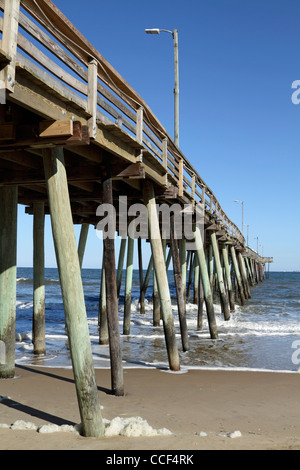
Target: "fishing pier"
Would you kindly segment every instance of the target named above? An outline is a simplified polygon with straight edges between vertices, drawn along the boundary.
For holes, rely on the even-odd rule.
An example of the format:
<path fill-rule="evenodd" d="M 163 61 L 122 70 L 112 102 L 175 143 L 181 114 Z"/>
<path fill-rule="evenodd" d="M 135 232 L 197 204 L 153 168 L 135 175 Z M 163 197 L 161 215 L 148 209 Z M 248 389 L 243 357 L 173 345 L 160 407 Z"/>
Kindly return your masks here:
<path fill-rule="evenodd" d="M 103 427 L 90 343 L 81 273 L 82 261 L 89 228 L 103 232 L 103 263 L 99 309 L 99 342 L 109 343 L 110 352 L 112 393 L 121 397 L 124 393 L 118 303 L 123 268 L 126 268 L 123 334 L 130 334 L 130 315 L 133 251 L 136 243 L 139 255 L 141 316 L 149 277 L 154 271 L 153 324 L 163 323 L 170 370 L 180 371 L 178 347 L 188 351 L 188 333 L 185 317 L 186 298 L 192 296 L 198 307 L 198 327 L 201 328 L 203 311 L 207 316 L 211 338 L 218 339 L 213 299 L 214 291 L 219 296 L 225 321 L 229 320 L 236 303 L 244 304 L 251 295 L 251 286 L 264 280 L 264 268 L 273 259 L 260 256 L 248 247 L 240 230 L 226 215 L 214 194 L 175 143 L 146 103 L 55 6 L 50 0 L 0 0 L 0 29 L 2 33 L 0 48 L 0 344 L 5 346 L 5 361 L 0 362 L 0 378 L 14 378 L 15 359 L 17 204 L 23 205 L 27 214 L 33 217 L 34 276 L 33 335 L 34 353 L 45 354 L 44 220 L 46 214 L 50 214 L 56 256 L 64 305 L 66 325 L 84 436 L 103 436 Z M 176 342 L 167 269 L 171 260 L 175 281 L 182 342 L 180 346 Z M 190 221 L 192 237 L 176 225 L 176 211 Z M 145 277 L 143 271 L 142 242 L 152 246 L 149 264 Z M 169 209 L 169 233 L 164 233 L 164 219 L 157 210 L 158 205 Z M 145 216 L 137 231 L 134 207 L 140 211 L 145 207 Z M 110 231 L 122 237 L 119 253 L 116 253 L 114 237 Z M 81 234 L 78 246 L 75 239 L 74 224 L 81 224 Z M 141 234 L 135 237 L 131 236 L 131 227 Z M 202 223 L 196 222 L 198 212 Z M 115 222 L 110 226 L 114 214 Z"/>

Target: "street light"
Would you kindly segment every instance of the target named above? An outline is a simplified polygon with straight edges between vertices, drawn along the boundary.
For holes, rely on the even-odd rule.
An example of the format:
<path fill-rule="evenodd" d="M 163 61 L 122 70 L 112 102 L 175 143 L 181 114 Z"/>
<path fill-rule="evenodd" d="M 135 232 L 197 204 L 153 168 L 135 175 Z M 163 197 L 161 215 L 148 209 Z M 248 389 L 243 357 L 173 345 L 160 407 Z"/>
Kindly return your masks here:
<path fill-rule="evenodd" d="M 253 238 L 257 240 L 257 255 L 258 253 L 258 236 Z"/>
<path fill-rule="evenodd" d="M 179 147 L 179 76 L 178 53 L 178 32 L 177 28 L 172 31 L 164 29 L 152 28 L 154 29 L 145 29 L 146 34 L 160 34 L 160 32 L 166 32 L 172 34 L 173 38 L 174 46 L 174 59 L 175 77 L 174 100 L 174 142 L 177 147 Z"/>

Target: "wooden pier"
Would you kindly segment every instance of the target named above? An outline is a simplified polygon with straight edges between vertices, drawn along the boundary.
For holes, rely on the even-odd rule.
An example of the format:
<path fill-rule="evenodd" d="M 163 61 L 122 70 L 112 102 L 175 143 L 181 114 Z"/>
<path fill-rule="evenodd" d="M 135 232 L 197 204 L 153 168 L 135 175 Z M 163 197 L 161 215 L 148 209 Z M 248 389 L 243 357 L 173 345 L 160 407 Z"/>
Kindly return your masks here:
<path fill-rule="evenodd" d="M 271 258 L 262 257 L 246 246 L 244 238 L 236 225 L 228 218 L 214 194 L 170 137 L 146 103 L 55 6 L 50 0 L 0 0 L 0 28 L 2 35 L 0 52 L 0 343 L 5 345 L 6 359 L 0 366 L 0 378 L 14 377 L 15 357 L 16 280 L 17 204 L 24 205 L 26 213 L 33 215 L 34 273 L 33 342 L 36 355 L 45 353 L 44 224 L 45 215 L 50 213 L 53 236 L 62 292 L 78 402 L 85 436 L 102 436 L 104 427 L 101 415 L 94 372 L 81 277 L 81 267 L 89 227 L 97 228 L 101 218 L 97 213 L 98 205 L 108 205 L 116 211 L 119 220 L 113 230 L 123 237 L 119 254 L 115 253 L 114 237 L 103 236 L 103 261 L 101 299 L 99 303 L 100 340 L 110 346 L 112 392 L 118 395 L 124 394 L 118 306 L 122 270 L 125 265 L 126 234 L 120 224 L 121 202 L 126 213 L 133 204 L 143 204 L 147 211 L 148 233 L 142 237 L 152 246 L 147 274 L 143 276 L 141 238 L 138 242 L 141 292 L 141 312 L 150 274 L 154 268 L 154 324 L 163 322 L 170 369 L 176 371 L 180 369 L 178 346 L 176 341 L 170 294 L 166 270 L 172 258 L 175 280 L 183 350 L 188 350 L 188 333 L 185 317 L 185 301 L 188 294 L 198 306 L 198 327 L 201 328 L 204 304 L 208 320 L 211 338 L 217 339 L 218 335 L 214 309 L 213 294 L 218 293 L 225 321 L 229 320 L 237 302 L 243 305 L 251 295 L 251 286 L 263 281 L 265 264 L 272 262 Z M 187 207 L 192 218 L 196 216 L 197 206 L 202 208 L 203 216 L 201 229 L 194 220 L 193 240 L 187 239 L 183 233 L 177 234 L 174 214 L 170 216 L 170 234 L 165 236 L 156 206 L 162 204 L 169 208 L 175 204 L 182 214 Z M 130 334 L 130 316 L 133 250 L 136 245 L 130 234 L 127 238 L 126 283 L 124 334 Z M 74 224 L 81 224 L 79 247 L 75 239 Z M 130 216 L 125 229 L 129 228 Z"/>

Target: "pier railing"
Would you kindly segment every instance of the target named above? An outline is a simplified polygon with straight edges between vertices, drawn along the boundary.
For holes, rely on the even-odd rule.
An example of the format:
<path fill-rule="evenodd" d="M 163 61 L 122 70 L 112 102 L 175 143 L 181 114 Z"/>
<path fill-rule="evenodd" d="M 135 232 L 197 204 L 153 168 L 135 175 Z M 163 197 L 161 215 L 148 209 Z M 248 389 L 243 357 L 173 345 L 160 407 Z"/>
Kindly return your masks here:
<path fill-rule="evenodd" d="M 3 13 L 0 19 L 0 29 L 2 36 L 0 55 L 0 64 L 10 64 L 6 78 L 5 88 L 13 92 L 15 80 L 18 74 L 30 74 L 30 79 L 51 90 L 52 95 L 57 95 L 88 119 L 91 138 L 96 138 L 98 126 L 108 130 L 135 148 L 137 157 L 141 162 L 144 157 L 162 174 L 166 175 L 165 182 L 169 181 L 178 188 L 178 195 L 189 201 L 195 201 L 204 205 L 207 214 L 211 216 L 211 220 L 217 221 L 220 227 L 230 237 L 244 246 L 245 240 L 239 229 L 226 215 L 214 194 L 170 137 L 146 103 L 112 66 L 100 54 L 57 8 L 50 0 L 21 0 L 21 7 L 18 19 L 14 25 L 14 16 L 19 0 L 0 0 L 0 9 Z M 13 31 L 17 27 L 17 44 L 13 44 Z"/>

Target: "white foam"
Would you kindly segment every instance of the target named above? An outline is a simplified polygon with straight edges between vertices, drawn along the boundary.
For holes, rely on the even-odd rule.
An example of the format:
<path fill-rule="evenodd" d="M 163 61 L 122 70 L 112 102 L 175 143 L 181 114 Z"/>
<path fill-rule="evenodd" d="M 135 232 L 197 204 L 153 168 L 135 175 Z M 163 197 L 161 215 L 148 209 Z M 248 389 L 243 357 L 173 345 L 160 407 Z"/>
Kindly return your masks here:
<path fill-rule="evenodd" d="M 159 429 L 153 429 L 148 423 L 148 422 L 140 417 L 135 417 L 125 418 L 117 417 L 109 421 L 104 419 L 105 427 L 105 436 L 110 437 L 119 435 L 127 437 L 155 436 L 162 435 L 172 435 L 171 431 L 165 428 Z"/>
<path fill-rule="evenodd" d="M 32 422 L 28 422 L 21 420 L 16 420 L 10 427 L 11 429 L 16 430 L 37 430 L 37 426 L 33 423 Z"/>
<path fill-rule="evenodd" d="M 48 424 L 40 426 L 37 429 L 38 432 L 44 434 L 48 433 L 63 432 L 70 432 L 74 433 L 79 434 L 78 427 L 77 425 L 75 426 L 65 424 L 60 426 L 55 424 Z"/>

